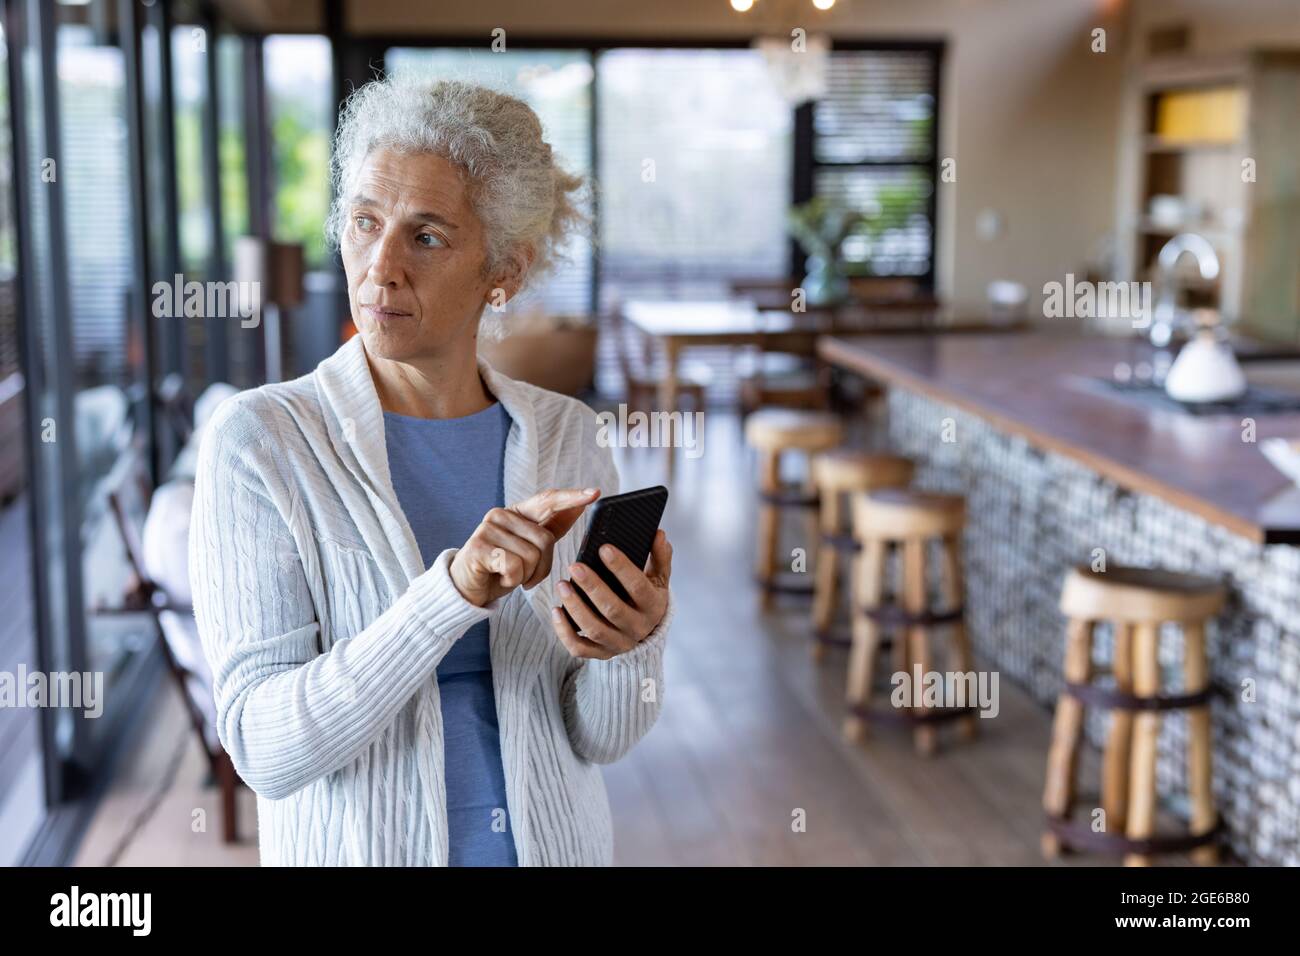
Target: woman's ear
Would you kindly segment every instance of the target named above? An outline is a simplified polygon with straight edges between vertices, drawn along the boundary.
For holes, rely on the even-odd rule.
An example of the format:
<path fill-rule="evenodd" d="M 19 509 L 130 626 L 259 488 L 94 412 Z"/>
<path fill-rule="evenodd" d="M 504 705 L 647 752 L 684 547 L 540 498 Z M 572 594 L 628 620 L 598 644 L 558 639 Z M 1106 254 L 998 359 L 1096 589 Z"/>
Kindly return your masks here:
<path fill-rule="evenodd" d="M 530 247 L 520 247 L 509 256 L 504 266 L 493 279 L 492 287 L 487 291 L 485 298 L 488 305 L 499 308 L 515 296 L 521 288 L 535 257 L 535 250 Z"/>

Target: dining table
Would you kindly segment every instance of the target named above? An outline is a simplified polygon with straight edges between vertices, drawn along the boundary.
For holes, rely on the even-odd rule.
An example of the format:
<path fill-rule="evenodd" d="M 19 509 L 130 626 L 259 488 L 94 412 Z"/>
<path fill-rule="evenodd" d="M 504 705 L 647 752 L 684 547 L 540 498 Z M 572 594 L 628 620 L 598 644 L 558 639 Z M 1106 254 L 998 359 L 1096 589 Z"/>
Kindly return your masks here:
<path fill-rule="evenodd" d="M 823 336 L 861 333 L 896 334 L 971 332 L 1017 329 L 1017 323 L 990 323 L 987 319 L 958 316 L 929 297 L 867 301 L 856 300 L 839 306 L 807 306 L 797 310 L 786 295 L 781 303 L 763 295 L 709 300 L 629 300 L 621 306 L 622 319 L 659 344 L 663 359 L 657 398 L 659 409 L 669 414 L 678 407 L 681 357 L 686 350 L 707 346 L 750 347 L 805 356 L 820 364 L 816 346 Z M 676 440 L 673 420 L 669 418 L 665 447 L 666 469 L 671 476 L 674 464 Z"/>

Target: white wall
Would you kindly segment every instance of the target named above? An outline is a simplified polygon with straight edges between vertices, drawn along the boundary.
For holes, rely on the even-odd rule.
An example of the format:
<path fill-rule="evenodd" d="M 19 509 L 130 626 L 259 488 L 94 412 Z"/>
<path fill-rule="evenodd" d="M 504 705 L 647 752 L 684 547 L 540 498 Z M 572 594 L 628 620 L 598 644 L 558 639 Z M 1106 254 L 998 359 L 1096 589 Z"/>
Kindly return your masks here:
<path fill-rule="evenodd" d="M 1209 54 L 1238 52 L 1253 48 L 1300 48 L 1300 0 L 1142 0 L 1133 6 L 1133 25 L 1137 36 L 1154 26 L 1183 23 L 1191 23 L 1192 52 Z"/>

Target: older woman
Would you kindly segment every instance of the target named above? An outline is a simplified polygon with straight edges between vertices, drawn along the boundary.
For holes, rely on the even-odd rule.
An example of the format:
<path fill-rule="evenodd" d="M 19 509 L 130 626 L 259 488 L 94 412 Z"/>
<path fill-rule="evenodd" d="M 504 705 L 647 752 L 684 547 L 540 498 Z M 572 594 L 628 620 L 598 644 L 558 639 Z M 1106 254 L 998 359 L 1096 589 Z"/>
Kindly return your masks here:
<path fill-rule="evenodd" d="M 613 854 L 609 806 L 597 765 L 617 760 L 652 727 L 662 700 L 662 661 L 669 618 L 670 545 L 660 531 L 645 569 L 615 551 L 602 556 L 631 595 L 625 603 L 575 558 L 586 506 L 619 488 L 611 453 L 596 443 L 597 418 L 578 401 L 510 380 L 476 358 L 483 307 L 510 299 L 543 270 L 578 217 L 570 195 L 582 184 L 557 165 L 534 112 L 515 98 L 460 82 L 418 83 L 388 79 L 358 89 L 344 108 L 334 153 L 335 203 L 329 230 L 340 246 L 357 335 L 303 379 L 260 388 L 224 402 L 206 431 L 197 472 L 190 556 L 196 618 L 214 677 L 220 739 L 243 778 L 258 795 L 260 853 L 263 864 L 569 865 L 609 863 Z"/>

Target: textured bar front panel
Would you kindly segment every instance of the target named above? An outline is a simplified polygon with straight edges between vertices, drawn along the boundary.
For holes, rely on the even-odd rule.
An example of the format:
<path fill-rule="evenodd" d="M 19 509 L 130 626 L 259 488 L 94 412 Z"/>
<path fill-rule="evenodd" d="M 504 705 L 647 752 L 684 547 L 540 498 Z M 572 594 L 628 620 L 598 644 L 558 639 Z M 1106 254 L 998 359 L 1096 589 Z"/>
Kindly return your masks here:
<path fill-rule="evenodd" d="M 1027 688 L 1044 706 L 1053 707 L 1062 685 L 1065 622 L 1057 607 L 1064 573 L 1071 564 L 1091 563 L 1102 548 L 1107 563 L 1157 566 L 1217 577 L 1230 586 L 1230 601 L 1223 615 L 1209 625 L 1208 648 L 1215 695 L 1213 705 L 1215 793 L 1233 851 L 1251 862 L 1300 866 L 1300 547 L 1258 545 L 1152 496 L 1132 494 L 1067 458 L 1037 449 L 956 408 L 898 388 L 890 388 L 888 428 L 893 448 L 918 460 L 917 486 L 968 495 L 968 524 L 965 541 L 968 622 L 981 662 Z M 1169 806 L 1184 820 L 1186 720 L 1176 712 L 1163 719 L 1157 787 Z M 1174 628 L 1160 639 L 1166 687 L 1181 688 L 1181 643 Z M 1104 713 L 1091 712 L 1086 732 L 1094 745 L 1103 741 Z M 1094 659 L 1109 661 L 1111 632 L 1099 627 Z M 1097 791 L 1098 781 L 1083 780 L 1081 791 Z"/>

